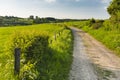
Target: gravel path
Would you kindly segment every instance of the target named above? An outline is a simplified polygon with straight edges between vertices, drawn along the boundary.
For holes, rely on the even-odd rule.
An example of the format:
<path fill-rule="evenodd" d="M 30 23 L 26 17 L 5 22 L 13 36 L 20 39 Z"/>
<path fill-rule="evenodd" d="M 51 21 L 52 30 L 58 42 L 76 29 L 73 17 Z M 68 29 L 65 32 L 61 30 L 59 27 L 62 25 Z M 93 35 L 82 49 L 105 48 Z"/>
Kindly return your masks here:
<path fill-rule="evenodd" d="M 81 36 L 80 38 L 78 31 L 79 33 L 79 30 L 74 28 L 71 28 L 74 36 L 74 44 L 73 59 L 72 68 L 70 72 L 69 80 L 98 80 L 97 77 L 96 72 L 93 67 L 90 60 L 89 59 L 86 54 L 84 44 L 83 46 L 83 42 L 81 38 Z"/>
<path fill-rule="evenodd" d="M 71 28 L 72 32 L 73 30 L 74 40 L 74 46 L 73 57 L 73 61 L 72 68 L 70 72 L 69 80 L 120 80 L 120 58 L 114 54 L 111 50 L 107 49 L 104 45 L 92 37 L 87 33 L 86 33 L 83 31 L 79 29 L 72 27 Z"/>

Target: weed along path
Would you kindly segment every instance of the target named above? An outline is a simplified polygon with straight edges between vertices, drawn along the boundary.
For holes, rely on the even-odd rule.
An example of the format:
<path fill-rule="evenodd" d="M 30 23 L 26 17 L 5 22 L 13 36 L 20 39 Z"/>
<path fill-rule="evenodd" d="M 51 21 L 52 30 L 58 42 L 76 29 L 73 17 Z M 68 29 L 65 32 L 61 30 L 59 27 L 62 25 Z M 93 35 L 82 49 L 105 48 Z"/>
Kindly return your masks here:
<path fill-rule="evenodd" d="M 71 27 L 72 32 L 73 30 L 74 40 L 74 44 L 73 59 L 72 70 L 71 68 L 69 80 L 120 80 L 120 58 L 115 55 L 114 54 L 113 52 L 108 49 L 102 44 L 98 41 L 96 40 L 88 34 L 81 30 L 73 27 Z"/>
<path fill-rule="evenodd" d="M 94 68 L 91 63 L 89 59 L 86 54 L 85 48 L 83 44 L 83 42 L 81 38 L 82 37 L 80 37 L 78 32 L 80 31 L 74 28 L 71 28 L 74 36 L 74 44 L 73 59 L 72 68 L 70 72 L 69 80 L 99 80 L 97 79 L 96 70 L 95 72 Z"/>

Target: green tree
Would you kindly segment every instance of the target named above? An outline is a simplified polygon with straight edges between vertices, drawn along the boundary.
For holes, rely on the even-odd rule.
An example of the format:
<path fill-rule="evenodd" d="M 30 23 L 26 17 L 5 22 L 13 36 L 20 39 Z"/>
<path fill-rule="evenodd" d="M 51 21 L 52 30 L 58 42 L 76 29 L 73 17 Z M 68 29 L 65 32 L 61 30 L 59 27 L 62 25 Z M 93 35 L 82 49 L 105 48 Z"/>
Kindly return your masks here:
<path fill-rule="evenodd" d="M 34 23 L 38 24 L 41 23 L 41 20 L 37 15 L 34 20 Z"/>
<path fill-rule="evenodd" d="M 120 0 L 113 0 L 110 4 L 110 5 L 107 9 L 108 13 L 112 16 L 111 17 L 110 19 L 115 22 L 118 21 L 120 21 Z"/>
<path fill-rule="evenodd" d="M 111 5 L 107 8 L 107 12 L 108 11 L 110 15 L 116 15 L 118 11 L 119 13 L 120 9 L 120 0 L 114 0 L 109 4 Z"/>

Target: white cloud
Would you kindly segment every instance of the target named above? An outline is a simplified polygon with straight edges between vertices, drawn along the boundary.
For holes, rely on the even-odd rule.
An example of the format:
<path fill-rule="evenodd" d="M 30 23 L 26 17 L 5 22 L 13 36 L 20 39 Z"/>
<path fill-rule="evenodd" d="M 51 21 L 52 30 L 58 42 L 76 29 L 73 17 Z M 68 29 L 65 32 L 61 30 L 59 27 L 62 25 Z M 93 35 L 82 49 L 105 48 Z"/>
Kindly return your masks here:
<path fill-rule="evenodd" d="M 103 4 L 104 3 L 108 3 L 112 0 L 101 0 Z"/>
<path fill-rule="evenodd" d="M 105 4 L 103 8 L 105 9 L 103 10 L 107 10 L 107 8 L 109 4 L 112 0 L 101 0 L 102 3 Z"/>
<path fill-rule="evenodd" d="M 104 9 L 107 10 L 107 7 L 109 6 L 104 6 Z"/>
<path fill-rule="evenodd" d="M 56 2 L 56 0 L 44 0 L 49 3 Z"/>

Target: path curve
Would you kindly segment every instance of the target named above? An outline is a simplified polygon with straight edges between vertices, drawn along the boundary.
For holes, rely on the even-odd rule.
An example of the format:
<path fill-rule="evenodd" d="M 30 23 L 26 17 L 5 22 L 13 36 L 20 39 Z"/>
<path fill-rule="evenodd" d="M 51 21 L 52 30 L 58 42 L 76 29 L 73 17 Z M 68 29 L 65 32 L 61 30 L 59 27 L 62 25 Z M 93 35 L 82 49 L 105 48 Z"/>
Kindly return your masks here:
<path fill-rule="evenodd" d="M 79 30 L 75 28 L 71 28 L 72 31 L 74 36 L 74 46 L 73 55 L 73 59 L 72 68 L 70 72 L 69 80 L 99 80 L 97 78 L 96 71 L 95 71 L 93 66 L 92 66 L 91 62 L 87 56 L 86 53 L 84 45 L 82 40 L 80 36 L 79 35 Z"/>

